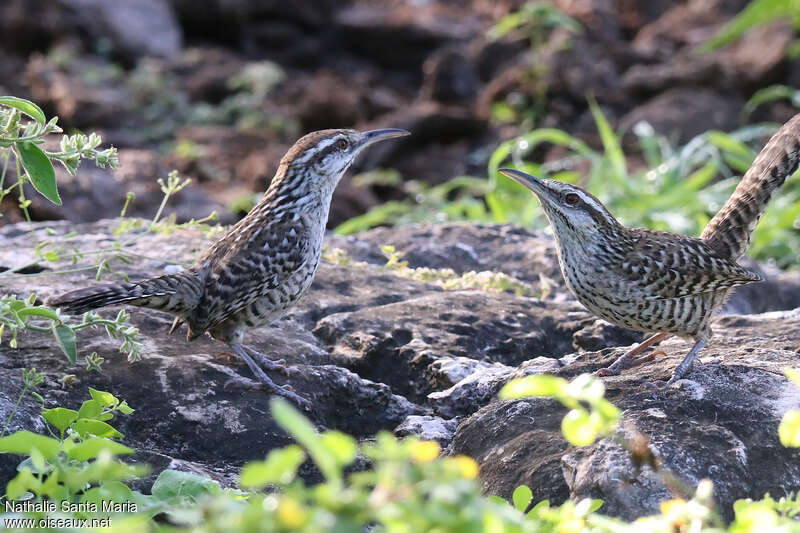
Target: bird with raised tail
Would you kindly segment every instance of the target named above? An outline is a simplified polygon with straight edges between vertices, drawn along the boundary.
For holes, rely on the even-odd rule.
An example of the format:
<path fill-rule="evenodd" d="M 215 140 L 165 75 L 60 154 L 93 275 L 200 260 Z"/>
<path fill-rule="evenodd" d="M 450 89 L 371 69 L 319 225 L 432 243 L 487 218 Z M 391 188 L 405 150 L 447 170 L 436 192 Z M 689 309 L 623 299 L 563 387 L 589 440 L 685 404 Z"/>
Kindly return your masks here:
<path fill-rule="evenodd" d="M 648 360 L 653 357 L 637 357 L 647 348 L 672 335 L 691 338 L 695 342 L 666 385 L 671 385 L 689 371 L 697 355 L 712 336 L 710 321 L 735 286 L 761 281 L 761 276 L 736 263 L 749 246 L 752 235 L 772 195 L 797 168 L 800 160 L 800 113 L 779 129 L 764 147 L 727 202 L 708 224 L 699 238 L 639 228 L 628 228 L 619 223 L 597 198 L 579 187 L 553 180 L 537 178 L 518 170 L 504 169 L 498 171 L 530 189 L 538 198 L 551 226 L 556 242 L 560 267 L 567 286 L 583 306 L 596 315 L 612 323 L 629 329 L 653 333 L 649 338 L 617 359 L 609 367 L 598 370 L 598 375 L 615 375 L 625 368 Z"/>
<path fill-rule="evenodd" d="M 299 139 L 283 158 L 263 198 L 247 215 L 207 249 L 193 266 L 181 272 L 130 283 L 106 284 L 73 291 L 52 299 L 47 303 L 71 313 L 79 313 L 114 304 L 124 304 L 164 311 L 176 316 L 171 332 L 184 321 L 188 326 L 187 339 L 191 341 L 205 333 L 227 344 L 232 352 L 243 360 L 267 390 L 308 408 L 309 402 L 286 387 L 278 386 L 264 371 L 287 372 L 285 367 L 243 344 L 244 333 L 249 329 L 268 324 L 281 316 L 301 298 L 313 281 L 321 256 L 322 244 L 334 189 L 357 155 L 370 144 L 410 134 L 402 129 L 382 129 L 363 132 L 347 129 L 330 129 L 311 133 Z"/>

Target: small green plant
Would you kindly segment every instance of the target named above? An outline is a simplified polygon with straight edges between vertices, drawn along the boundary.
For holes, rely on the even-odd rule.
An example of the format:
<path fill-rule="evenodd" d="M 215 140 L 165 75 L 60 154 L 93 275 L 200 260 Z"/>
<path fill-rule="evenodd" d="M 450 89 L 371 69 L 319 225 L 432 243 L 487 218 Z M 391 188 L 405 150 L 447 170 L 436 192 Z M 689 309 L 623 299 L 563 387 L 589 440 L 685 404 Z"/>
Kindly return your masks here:
<path fill-rule="evenodd" d="M 55 341 L 72 365 L 76 363 L 78 351 L 76 341 L 76 332 L 85 328 L 100 326 L 104 327 L 108 335 L 112 338 L 121 340 L 120 351 L 126 354 L 129 361 L 140 360 L 142 345 L 137 339 L 138 329 L 129 323 L 130 314 L 122 309 L 113 320 L 104 318 L 93 312 L 86 312 L 78 322 L 63 316 L 59 310 L 36 304 L 36 297 L 33 293 L 25 300 L 12 296 L 0 296 L 0 345 L 5 335 L 11 336 L 7 341 L 10 348 L 18 348 L 18 332 L 25 330 L 52 334 Z"/>
<path fill-rule="evenodd" d="M 759 107 L 764 104 L 780 100 L 788 100 L 795 108 L 800 108 L 800 91 L 792 87 L 784 85 L 776 84 L 760 89 L 754 93 L 746 103 L 742 112 L 742 118 L 745 119 Z"/>
<path fill-rule="evenodd" d="M 334 231 L 338 234 L 345 235 L 353 234 L 374 227 L 386 225 L 398 225 L 425 222 L 443 222 L 453 220 L 491 221 L 491 217 L 484 202 L 481 198 L 490 191 L 491 184 L 484 179 L 463 176 L 454 178 L 445 183 L 431 187 L 421 182 L 410 180 L 401 182 L 401 189 L 410 200 L 406 201 L 390 201 L 375 207 L 366 213 L 348 220 L 336 227 Z M 356 182 L 369 183 L 371 178 L 359 179 L 363 176 L 356 176 Z"/>
<path fill-rule="evenodd" d="M 546 107 L 548 62 L 542 58 L 542 48 L 547 42 L 552 31 L 557 28 L 563 28 L 574 34 L 582 33 L 582 27 L 575 19 L 560 11 L 550 1 L 527 1 L 519 10 L 509 13 L 490 29 L 488 35 L 489 39 L 498 39 L 509 36 L 513 38 L 527 40 L 529 45 L 528 67 L 523 76 L 525 91 L 512 93 L 502 101 L 492 102 L 492 117 L 494 121 L 502 123 L 511 122 L 520 123 L 526 129 L 532 127 L 544 116 Z"/>
<path fill-rule="evenodd" d="M 538 290 L 526 283 L 504 273 L 493 271 L 483 271 L 479 272 L 471 271 L 460 274 L 449 268 L 442 269 L 423 267 L 415 268 L 409 267 L 407 261 L 402 260 L 403 254 L 390 245 L 383 245 L 381 251 L 387 259 L 387 263 L 379 268 L 396 276 L 436 285 L 446 290 L 467 290 L 474 289 L 489 292 L 512 292 L 519 296 L 528 296 L 545 298 L 549 292 L 549 286 L 545 277 L 541 277 L 541 289 Z M 323 255 L 325 260 L 334 264 L 356 268 L 368 268 L 368 264 L 364 262 L 353 261 L 346 251 L 339 248 L 329 249 L 325 248 Z"/>
<path fill-rule="evenodd" d="M 577 184 L 597 196 L 623 224 L 696 236 L 727 200 L 757 154 L 751 146 L 775 131 L 776 125 L 756 125 L 744 127 L 729 133 L 710 131 L 697 136 L 681 147 L 675 147 L 643 121 L 633 127 L 645 165 L 632 169 L 622 148 L 621 134 L 614 131 L 597 105 L 590 99 L 590 105 L 602 143 L 602 149 L 595 150 L 578 138 L 558 129 L 540 128 L 500 144 L 490 157 L 488 165 L 489 181 L 462 177 L 435 187 L 408 191 L 410 200 L 384 204 L 337 227 L 337 232 L 346 234 L 377 226 L 419 222 L 462 220 L 505 223 L 512 222 L 536 229 L 547 229 L 548 225 L 541 208 L 528 190 L 512 180 L 499 176 L 496 170 L 502 166 L 514 167 L 540 177 L 546 177 Z M 772 261 L 783 268 L 796 264 L 800 255 L 800 180 L 790 179 L 774 197 L 755 233 L 749 253 L 758 260 Z M 564 157 L 540 164 L 528 161 L 529 153 L 545 143 L 566 148 Z M 579 164 L 587 169 L 580 172 L 574 170 Z"/>
<path fill-rule="evenodd" d="M 592 444 L 596 439 L 610 435 L 616 429 L 620 416 L 620 410 L 604 398 L 605 386 L 601 380 L 588 374 L 582 374 L 570 382 L 560 377 L 545 374 L 529 376 L 514 380 L 504 386 L 498 395 L 503 399 L 512 399 L 530 396 L 551 397 L 557 400 L 569 409 L 562 422 L 562 431 L 567 441 L 576 446 L 586 446 Z"/>
<path fill-rule="evenodd" d="M 800 409 L 793 408 L 787 411 L 783 416 L 778 429 L 779 436 L 782 446 L 796 448 L 800 447 Z M 800 370 L 790 368 L 786 368 L 785 374 L 795 385 L 800 386 Z"/>
<path fill-rule="evenodd" d="M 25 196 L 24 184 L 29 182 L 43 196 L 57 205 L 61 205 L 53 163 L 60 162 L 71 175 L 75 174 L 82 159 L 94 160 L 99 167 L 110 166 L 114 169 L 118 164 L 116 148 L 98 149 L 102 141 L 99 135 L 93 133 L 87 136 L 82 134 L 66 135 L 61 138 L 60 151 L 52 152 L 40 148 L 48 135 L 63 132 L 57 125 L 58 117 L 54 117 L 48 121 L 43 111 L 35 104 L 27 100 L 11 96 L 0 96 L 0 159 L 2 166 L 0 173 L 0 202 L 9 194 L 17 190 L 19 207 L 30 221 L 28 209 L 30 202 Z M 6 182 L 10 162 L 13 157 L 16 181 L 7 187 Z"/>
<path fill-rule="evenodd" d="M 698 50 L 702 52 L 707 52 L 727 45 L 737 40 L 750 30 L 756 27 L 765 25 L 777 20 L 789 20 L 795 28 L 800 28 L 800 0 L 751 0 L 749 4 L 714 35 L 701 45 Z"/>
<path fill-rule="evenodd" d="M 14 418 L 19 407 L 26 393 L 31 393 L 29 394 L 44 405 L 44 400 L 39 393 L 33 390 L 44 382 L 44 373 L 37 372 L 35 368 L 27 369 L 23 368 L 21 372 L 23 387 L 12 410 L 9 414 L 0 433 L 0 437 L 4 436 L 9 426 Z"/>
<path fill-rule="evenodd" d="M 26 456 L 17 469 L 19 473 L 7 483 L 5 498 L 22 506 L 31 499 L 38 502 L 59 502 L 58 506 L 53 505 L 53 511 L 73 513 L 84 518 L 90 506 L 77 504 L 95 503 L 99 508 L 105 497 L 119 503 L 131 497 L 131 491 L 121 481 L 144 475 L 145 469 L 140 466 L 131 466 L 116 460 L 115 456 L 133 453 L 132 449 L 116 441 L 123 435 L 107 423 L 117 414 L 129 415 L 134 412 L 124 401 L 120 401 L 110 393 L 90 389 L 91 399 L 84 402 L 78 411 L 59 407 L 42 411 L 42 415 L 53 437 L 21 430 L 0 439 L 0 453 L 14 453 Z"/>

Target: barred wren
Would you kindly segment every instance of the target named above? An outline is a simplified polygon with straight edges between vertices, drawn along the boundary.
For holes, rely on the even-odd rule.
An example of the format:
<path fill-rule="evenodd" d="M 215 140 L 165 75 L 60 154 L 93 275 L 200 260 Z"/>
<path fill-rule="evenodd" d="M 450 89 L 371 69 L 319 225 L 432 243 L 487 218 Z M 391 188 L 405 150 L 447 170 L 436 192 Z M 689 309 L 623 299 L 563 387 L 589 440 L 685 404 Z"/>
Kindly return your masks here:
<path fill-rule="evenodd" d="M 557 181 L 537 178 L 516 170 L 502 168 L 500 172 L 527 187 L 537 196 L 553 230 L 562 274 L 569 289 L 588 310 L 611 323 L 635 330 L 655 333 L 641 344 L 624 354 L 608 367 L 598 371 L 598 375 L 615 375 L 625 368 L 650 358 L 635 359 L 646 348 L 672 335 L 694 338 L 695 344 L 676 369 L 667 386 L 683 377 L 690 369 L 698 353 L 711 337 L 710 320 L 734 287 L 763 280 L 760 276 L 736 263 L 749 247 L 752 234 L 772 195 L 797 168 L 800 160 L 800 113 L 786 123 L 766 144 L 727 202 L 708 224 L 699 238 L 639 228 L 628 228 L 619 223 L 595 197 L 578 187 Z"/>
<path fill-rule="evenodd" d="M 357 155 L 366 147 L 376 142 L 410 134 L 402 129 L 385 129 L 363 132 L 346 129 L 315 131 L 299 139 L 282 159 L 276 174 L 261 201 L 222 237 L 207 249 L 194 266 L 178 273 L 130 283 L 108 284 L 72 291 L 47 302 L 72 313 L 79 313 L 104 306 L 121 303 L 169 312 L 177 317 L 170 332 L 184 322 L 188 325 L 187 340 L 192 340 L 207 332 L 214 338 L 228 344 L 232 352 L 242 359 L 262 384 L 270 391 L 307 407 L 309 402 L 292 391 L 276 385 L 263 370 L 287 371 L 279 362 L 274 362 L 242 343 L 245 330 L 273 322 L 298 301 L 311 285 L 320 260 L 324 233 L 334 189 Z"/>

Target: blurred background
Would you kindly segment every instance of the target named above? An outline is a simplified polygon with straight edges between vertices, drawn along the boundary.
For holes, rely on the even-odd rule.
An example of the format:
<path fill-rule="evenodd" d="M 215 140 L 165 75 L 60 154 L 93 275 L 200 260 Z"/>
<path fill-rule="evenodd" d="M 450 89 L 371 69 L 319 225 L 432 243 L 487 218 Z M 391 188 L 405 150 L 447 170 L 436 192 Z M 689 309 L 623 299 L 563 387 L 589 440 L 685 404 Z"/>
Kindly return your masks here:
<path fill-rule="evenodd" d="M 167 210 L 181 221 L 203 217 L 215 209 L 226 224 L 243 215 L 268 185 L 282 155 L 300 135 L 313 130 L 336 127 L 402 127 L 414 132 L 411 137 L 374 147 L 354 167 L 335 194 L 329 227 L 346 234 L 378 225 L 465 219 L 488 222 L 517 222 L 539 229 L 547 226 L 529 192 L 493 173 L 500 163 L 581 184 L 600 197 L 624 223 L 696 234 L 725 200 L 770 133 L 799 110 L 800 46 L 795 29 L 800 18 L 798 3 L 763 0 L 297 0 L 5 0 L 0 3 L 0 93 L 33 100 L 68 133 L 95 131 L 119 150 L 120 168 L 103 170 L 86 161 L 74 178 L 57 165 L 63 208 L 31 193 L 31 218 L 82 221 L 118 216 L 129 191 L 136 195 L 126 214 L 151 218 L 163 197 L 156 180 L 175 168 L 194 182 L 171 199 Z M 797 265 L 800 254 L 800 186 L 795 178 L 777 196 L 756 237 L 752 255 L 783 267 Z M 11 196 L 4 198 L 0 226 L 25 219 Z"/>

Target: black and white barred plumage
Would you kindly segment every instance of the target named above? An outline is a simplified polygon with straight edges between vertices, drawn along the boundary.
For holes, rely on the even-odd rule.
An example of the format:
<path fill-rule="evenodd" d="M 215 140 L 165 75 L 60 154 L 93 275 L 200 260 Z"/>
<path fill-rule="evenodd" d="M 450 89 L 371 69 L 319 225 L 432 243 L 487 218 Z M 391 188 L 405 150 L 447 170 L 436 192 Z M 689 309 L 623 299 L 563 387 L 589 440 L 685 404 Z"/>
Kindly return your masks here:
<path fill-rule="evenodd" d="M 658 340 L 670 334 L 695 338 L 695 346 L 676 372 L 673 381 L 687 371 L 695 355 L 711 336 L 710 320 L 734 287 L 763 280 L 759 275 L 739 265 L 737 261 L 748 248 L 752 234 L 774 191 L 797 169 L 800 158 L 800 114 L 788 122 L 770 139 L 725 205 L 709 223 L 700 238 L 638 228 L 628 228 L 619 223 L 595 197 L 578 187 L 553 180 L 539 179 L 515 170 L 505 169 L 501 172 L 527 186 L 537 195 L 553 229 L 562 273 L 569 289 L 588 310 L 612 323 L 637 331 L 658 332 Z M 607 373 L 616 373 L 631 362 L 630 352 L 622 357 L 609 368 Z"/>
<path fill-rule="evenodd" d="M 323 239 L 333 192 L 340 179 L 358 154 L 367 146 L 378 141 L 408 134 L 405 130 L 389 129 L 363 132 L 342 129 L 313 132 L 298 140 L 282 159 L 277 172 L 263 198 L 247 215 L 207 249 L 194 266 L 178 273 L 131 283 L 108 284 L 70 292 L 47 302 L 73 314 L 120 303 L 170 312 L 188 325 L 187 339 L 192 340 L 207 332 L 213 337 L 228 344 L 253 368 L 247 356 L 239 350 L 245 330 L 269 323 L 280 316 L 304 294 L 311 284 L 320 260 Z"/>

